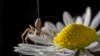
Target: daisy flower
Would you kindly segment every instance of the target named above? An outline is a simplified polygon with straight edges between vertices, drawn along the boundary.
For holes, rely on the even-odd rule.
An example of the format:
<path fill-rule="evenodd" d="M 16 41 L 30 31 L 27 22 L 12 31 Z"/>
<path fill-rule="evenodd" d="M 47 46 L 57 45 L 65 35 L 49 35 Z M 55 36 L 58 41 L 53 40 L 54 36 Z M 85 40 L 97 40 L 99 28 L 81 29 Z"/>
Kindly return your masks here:
<path fill-rule="evenodd" d="M 97 14 L 92 20 L 91 22 L 91 10 L 89 6 L 88 8 L 87 6 L 86 11 L 83 15 L 84 16 L 77 16 L 76 19 L 72 19 L 72 17 L 66 10 L 63 14 L 63 23 L 59 22 L 57 22 L 56 27 L 53 23 L 49 22 L 45 22 L 44 27 L 41 28 L 41 32 L 45 32 L 45 33 L 38 35 L 34 34 L 36 33 L 30 34 L 28 34 L 29 39 L 32 41 L 34 41 L 34 42 L 43 44 L 44 45 L 31 44 L 21 43 L 17 45 L 19 46 L 15 47 L 14 46 L 15 50 L 13 51 L 21 53 L 24 55 L 29 55 L 44 56 L 94 56 L 95 53 L 99 51 L 100 51 L 100 42 L 99 44 L 100 38 L 100 30 L 96 31 L 96 29 L 100 23 L 100 10 Z M 46 33 L 49 35 L 44 34 Z"/>

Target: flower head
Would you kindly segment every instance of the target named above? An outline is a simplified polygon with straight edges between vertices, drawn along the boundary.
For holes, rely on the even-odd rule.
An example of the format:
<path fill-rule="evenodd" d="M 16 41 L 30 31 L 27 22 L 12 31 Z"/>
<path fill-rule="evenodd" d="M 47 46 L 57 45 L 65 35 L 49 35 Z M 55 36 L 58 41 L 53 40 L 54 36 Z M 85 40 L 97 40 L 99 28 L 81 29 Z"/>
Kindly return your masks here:
<path fill-rule="evenodd" d="M 77 48 L 78 49 L 82 48 L 81 49 L 87 46 L 93 42 L 96 41 L 96 34 L 95 30 L 85 26 L 78 24 L 70 24 L 66 26 L 59 32 L 61 33 L 58 33 L 56 37 L 54 37 L 53 41 L 54 45 L 59 46 L 57 47 L 63 48 L 76 49 Z M 87 40 L 89 41 L 86 41 Z"/>
<path fill-rule="evenodd" d="M 76 17 L 76 19 L 72 19 L 71 15 L 66 11 L 63 13 L 63 20 L 64 24 L 60 22 L 57 22 L 56 27 L 53 23 L 49 22 L 45 22 L 45 23 L 44 27 L 41 28 L 41 32 L 43 32 L 43 34 L 37 35 L 34 33 L 30 34 L 30 32 L 28 35 L 29 39 L 37 43 L 41 43 L 45 45 L 43 46 L 44 45 L 30 44 L 21 43 L 17 46 L 19 47 L 13 47 L 16 49 L 13 51 L 21 53 L 24 55 L 29 55 L 44 56 L 72 56 L 77 55 L 78 52 L 79 54 L 79 56 L 93 56 L 93 53 L 92 52 L 100 51 L 100 47 L 99 43 L 100 39 L 100 30 L 96 32 L 96 27 L 99 25 L 100 21 L 100 10 L 98 13 L 93 19 L 92 22 L 90 22 L 91 18 L 91 11 L 90 7 L 87 7 L 86 12 L 82 17 L 80 16 Z"/>

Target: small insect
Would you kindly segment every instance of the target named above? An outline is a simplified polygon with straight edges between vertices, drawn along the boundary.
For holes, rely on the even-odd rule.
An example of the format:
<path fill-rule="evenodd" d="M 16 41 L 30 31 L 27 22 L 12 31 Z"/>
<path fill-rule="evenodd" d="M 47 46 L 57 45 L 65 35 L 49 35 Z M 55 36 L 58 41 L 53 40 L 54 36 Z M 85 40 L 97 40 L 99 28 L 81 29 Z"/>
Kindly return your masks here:
<path fill-rule="evenodd" d="M 22 34 L 21 36 L 22 37 L 22 40 L 24 44 L 24 40 L 25 40 L 26 43 L 29 43 L 27 42 L 28 36 L 29 33 L 33 33 L 39 35 L 41 34 L 41 20 L 39 18 L 35 21 L 35 28 L 33 26 L 29 24 L 29 28 L 25 29 L 25 31 Z M 26 38 L 24 39 L 24 38 Z M 26 36 L 25 35 L 26 35 Z M 25 36 L 25 37 L 24 36 Z"/>
<path fill-rule="evenodd" d="M 29 38 L 28 34 L 30 33 L 35 34 L 39 36 L 42 35 L 43 38 L 45 35 L 51 37 L 50 34 L 44 31 L 46 29 L 48 28 L 45 27 L 43 28 L 44 30 L 42 30 L 41 31 L 41 27 L 42 23 L 40 19 L 39 8 L 39 0 L 37 0 L 37 12 L 38 16 L 37 14 L 38 17 L 36 21 L 35 22 L 35 27 L 33 27 L 33 26 L 29 24 L 29 28 L 26 28 L 24 32 L 23 32 L 21 36 L 22 38 L 23 43 L 26 42 L 24 43 L 28 43 L 27 40 Z M 35 42 L 34 39 L 33 41 Z M 25 37 L 24 38 L 24 36 L 25 36 Z M 46 41 L 47 41 L 47 40 L 46 39 Z"/>

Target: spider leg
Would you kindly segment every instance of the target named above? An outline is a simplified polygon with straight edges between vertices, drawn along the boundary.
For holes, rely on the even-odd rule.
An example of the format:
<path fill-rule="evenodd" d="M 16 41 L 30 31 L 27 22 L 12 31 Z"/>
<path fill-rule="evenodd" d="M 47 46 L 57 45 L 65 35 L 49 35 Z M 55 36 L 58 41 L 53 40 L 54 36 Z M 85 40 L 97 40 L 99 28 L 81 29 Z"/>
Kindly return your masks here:
<path fill-rule="evenodd" d="M 28 37 L 28 34 L 31 32 L 35 32 L 31 29 L 30 28 L 25 37 L 25 42 L 28 43 L 27 41 Z"/>
<path fill-rule="evenodd" d="M 31 26 L 29 23 L 29 28 L 25 29 L 25 31 L 22 33 L 21 38 L 22 38 L 22 41 L 24 43 L 24 40 L 25 40 L 25 42 L 27 42 L 28 36 L 27 35 L 31 32 L 33 33 L 35 31 L 35 28 Z M 26 34 L 26 36 L 25 35 Z M 25 36 L 25 37 L 24 36 Z M 24 39 L 25 38 L 25 39 Z"/>
<path fill-rule="evenodd" d="M 33 32 L 37 30 L 33 27 L 33 26 L 29 24 L 30 32 Z"/>
<path fill-rule="evenodd" d="M 30 29 L 34 30 L 35 32 L 35 28 L 31 25 L 29 24 Z"/>
<path fill-rule="evenodd" d="M 29 31 L 30 33 L 30 29 L 25 37 L 25 43 L 29 44 L 28 43 L 28 40 L 27 42 Z"/>
<path fill-rule="evenodd" d="M 22 33 L 21 37 L 24 44 L 24 36 L 29 30 L 29 28 L 28 28 Z"/>

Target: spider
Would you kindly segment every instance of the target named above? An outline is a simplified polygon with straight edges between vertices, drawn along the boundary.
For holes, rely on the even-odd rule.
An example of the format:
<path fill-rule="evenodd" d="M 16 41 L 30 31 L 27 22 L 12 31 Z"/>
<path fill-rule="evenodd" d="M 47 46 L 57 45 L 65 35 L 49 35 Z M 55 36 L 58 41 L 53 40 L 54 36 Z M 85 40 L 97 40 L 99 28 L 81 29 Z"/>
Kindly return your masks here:
<path fill-rule="evenodd" d="M 22 40 L 24 44 L 24 39 L 26 43 L 28 43 L 27 40 L 28 39 L 28 35 L 30 32 L 32 33 L 34 32 L 34 34 L 40 35 L 41 34 L 41 21 L 39 17 L 35 22 L 35 28 L 31 25 L 29 24 L 29 28 L 26 28 L 25 31 L 22 33 L 21 37 L 22 37 Z M 26 35 L 26 36 L 25 35 Z M 25 37 L 24 37 L 25 36 Z M 24 38 L 25 38 L 25 39 Z"/>

